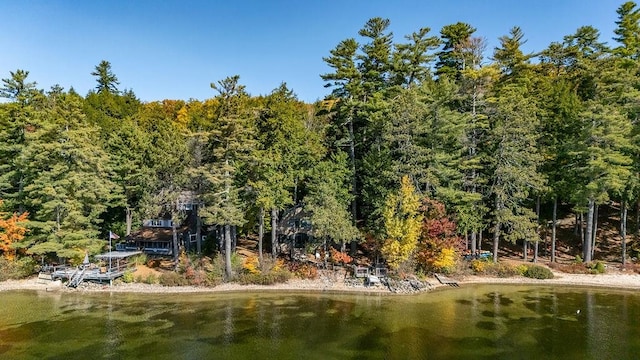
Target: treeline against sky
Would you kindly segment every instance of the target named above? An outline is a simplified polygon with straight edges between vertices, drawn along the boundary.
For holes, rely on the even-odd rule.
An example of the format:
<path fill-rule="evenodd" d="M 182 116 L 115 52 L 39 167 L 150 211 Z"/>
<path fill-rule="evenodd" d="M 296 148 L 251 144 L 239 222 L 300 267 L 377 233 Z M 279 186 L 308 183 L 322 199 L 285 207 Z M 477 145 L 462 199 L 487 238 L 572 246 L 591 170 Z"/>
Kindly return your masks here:
<path fill-rule="evenodd" d="M 474 251 L 482 235 L 492 237 L 495 253 L 501 241 L 539 241 L 540 214 L 555 214 L 560 203 L 583 219 L 583 259 L 592 260 L 598 206 L 619 203 L 624 225 L 628 208 L 636 208 L 640 198 L 640 152 L 638 115 L 640 108 L 640 13 L 634 2 L 621 4 L 613 46 L 607 46 L 596 28 L 585 26 L 533 54 L 522 53 L 526 36 L 518 26 L 499 39 L 499 47 L 486 49 L 486 42 L 470 23 L 448 24 L 437 33 L 425 27 L 398 40 L 389 31 L 389 19 L 371 18 L 354 37 L 341 41 L 324 59 L 331 71 L 321 75 L 330 91 L 325 100 L 312 104 L 302 103 L 284 83 L 268 95 L 250 96 L 237 75 L 212 83 L 212 98 L 141 103 L 132 90 L 122 90 L 108 60 L 95 66 L 96 88 L 84 96 L 57 86 L 41 91 L 25 70 L 11 71 L 3 81 L 0 93 L 7 101 L 0 104 L 0 197 L 4 213 L 28 213 L 27 233 L 9 247 L 24 255 L 55 255 L 72 259 L 103 250 L 109 230 L 127 235 L 145 219 L 166 216 L 178 223 L 185 215 L 175 204 L 187 191 L 200 201 L 199 213 L 204 223 L 237 226 L 242 234 L 270 234 L 283 211 L 300 204 L 311 218 L 317 240 L 377 242 L 385 255 L 391 241 L 405 241 L 391 233 L 393 219 L 403 215 L 402 195 L 409 183 L 414 193 L 446 205 L 448 215 Z M 407 179 L 404 190 L 400 186 L 402 177 Z"/>

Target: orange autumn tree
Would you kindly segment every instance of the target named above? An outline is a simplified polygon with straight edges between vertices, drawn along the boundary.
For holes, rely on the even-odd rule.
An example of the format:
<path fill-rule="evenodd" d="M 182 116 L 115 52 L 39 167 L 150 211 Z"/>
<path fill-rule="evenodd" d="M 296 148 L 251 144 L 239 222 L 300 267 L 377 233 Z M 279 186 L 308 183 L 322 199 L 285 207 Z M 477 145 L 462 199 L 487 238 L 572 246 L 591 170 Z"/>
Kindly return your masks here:
<path fill-rule="evenodd" d="M 14 212 L 12 216 L 7 216 L 8 213 L 0 212 L 0 250 L 5 258 L 9 260 L 15 260 L 16 251 L 12 246 L 13 243 L 21 241 L 24 237 L 27 231 L 26 227 L 23 225 L 27 220 L 29 214 L 25 212 L 20 215 Z M 0 199 L 0 206 L 2 205 L 2 201 Z"/>

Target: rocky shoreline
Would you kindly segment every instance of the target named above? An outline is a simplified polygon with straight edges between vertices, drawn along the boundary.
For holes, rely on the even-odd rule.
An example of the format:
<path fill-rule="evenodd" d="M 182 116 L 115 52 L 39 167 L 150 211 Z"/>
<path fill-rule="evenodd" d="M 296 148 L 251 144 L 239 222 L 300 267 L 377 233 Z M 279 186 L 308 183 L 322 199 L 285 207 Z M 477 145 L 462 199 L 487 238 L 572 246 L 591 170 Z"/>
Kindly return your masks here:
<path fill-rule="evenodd" d="M 336 293 L 391 294 L 407 294 L 423 292 L 444 286 L 434 278 L 421 282 L 416 280 L 408 281 L 385 282 L 371 286 L 365 286 L 363 282 L 345 281 L 327 281 L 326 279 L 308 280 L 293 279 L 285 283 L 272 285 L 243 285 L 232 283 L 228 283 L 213 287 L 196 287 L 192 286 L 176 287 L 168 287 L 154 284 L 132 283 L 123 283 L 119 282 L 111 286 L 103 284 L 91 283 L 85 283 L 76 289 L 68 288 L 59 282 L 41 283 L 36 277 L 28 279 L 0 282 L 0 291 L 23 290 L 51 291 L 94 292 L 138 293 L 171 293 L 269 291 L 331 292 Z M 460 286 L 467 284 L 530 284 L 611 288 L 635 290 L 640 290 L 640 275 L 620 273 L 595 275 L 554 273 L 555 279 L 539 280 L 522 277 L 501 278 L 480 276 L 470 276 L 457 279 Z"/>

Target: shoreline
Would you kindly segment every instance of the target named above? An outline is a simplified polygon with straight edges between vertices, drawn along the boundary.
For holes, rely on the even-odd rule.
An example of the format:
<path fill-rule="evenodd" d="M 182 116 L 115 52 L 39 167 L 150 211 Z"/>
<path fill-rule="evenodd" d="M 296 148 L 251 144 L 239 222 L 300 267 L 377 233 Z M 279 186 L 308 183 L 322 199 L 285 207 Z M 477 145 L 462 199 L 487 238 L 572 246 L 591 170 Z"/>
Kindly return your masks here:
<path fill-rule="evenodd" d="M 66 287 L 60 283 L 39 283 L 37 277 L 21 280 L 8 280 L 0 283 L 0 292 L 16 290 L 52 291 L 88 293 L 133 293 L 156 294 L 189 293 L 216 293 L 273 291 L 283 291 L 317 293 L 347 293 L 373 295 L 408 295 L 406 294 L 396 294 L 381 286 L 368 287 L 362 286 L 349 286 L 342 282 L 329 282 L 321 279 L 311 280 L 292 279 L 286 283 L 270 285 L 243 285 L 232 283 L 227 283 L 212 287 L 199 287 L 191 286 L 169 287 L 155 284 L 131 283 L 119 283 L 112 286 L 92 283 L 88 285 L 73 289 Z M 554 278 L 543 280 L 534 279 L 518 276 L 519 277 L 502 278 L 472 275 L 464 277 L 458 280 L 459 286 L 478 284 L 546 285 L 609 288 L 624 290 L 640 290 L 640 274 L 631 274 L 619 273 L 590 275 L 592 274 L 567 274 L 554 272 Z M 434 289 L 448 286 L 440 284 L 433 277 L 429 281 Z"/>

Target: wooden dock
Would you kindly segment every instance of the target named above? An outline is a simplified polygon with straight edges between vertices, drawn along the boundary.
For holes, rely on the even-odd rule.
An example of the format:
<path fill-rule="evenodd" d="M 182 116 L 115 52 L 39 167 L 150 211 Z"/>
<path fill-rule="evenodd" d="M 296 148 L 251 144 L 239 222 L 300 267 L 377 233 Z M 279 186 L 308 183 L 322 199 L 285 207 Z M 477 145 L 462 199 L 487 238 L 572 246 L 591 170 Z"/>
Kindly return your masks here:
<path fill-rule="evenodd" d="M 443 275 L 436 273 L 434 275 L 436 278 L 441 284 L 450 286 L 455 287 L 459 287 L 459 286 L 458 282 Z"/>
<path fill-rule="evenodd" d="M 84 264 L 80 266 L 67 266 L 45 267 L 39 276 L 46 277 L 50 276 L 50 280 L 67 280 L 67 287 L 76 287 L 84 281 L 106 282 L 110 283 L 115 279 L 124 275 L 126 271 L 132 268 L 128 261 L 129 257 L 140 254 L 140 251 L 113 251 L 103 254 L 98 255 L 94 258 L 103 262 L 107 266 L 101 266 L 94 264 Z"/>

